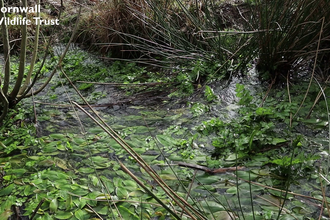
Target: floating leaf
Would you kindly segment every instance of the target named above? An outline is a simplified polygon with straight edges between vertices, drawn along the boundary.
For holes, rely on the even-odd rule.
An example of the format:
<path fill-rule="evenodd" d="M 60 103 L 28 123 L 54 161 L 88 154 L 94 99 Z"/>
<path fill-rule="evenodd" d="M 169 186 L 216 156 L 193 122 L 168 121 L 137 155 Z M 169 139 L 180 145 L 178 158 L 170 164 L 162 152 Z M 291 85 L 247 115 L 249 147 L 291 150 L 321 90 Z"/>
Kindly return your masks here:
<path fill-rule="evenodd" d="M 166 180 L 177 180 L 176 176 L 174 174 L 170 175 L 172 174 L 160 174 L 159 177 L 160 175 L 161 179 Z"/>
<path fill-rule="evenodd" d="M 22 176 L 26 171 L 26 169 L 11 169 L 7 171 L 6 174 L 12 174 L 18 176 Z"/>
<path fill-rule="evenodd" d="M 109 212 L 109 207 L 107 206 L 103 206 L 99 205 L 99 206 L 93 208 L 95 212 L 101 215 L 107 215 Z"/>
<path fill-rule="evenodd" d="M 156 137 L 160 144 L 161 143 L 163 145 L 168 147 L 173 146 L 175 145 L 177 141 L 171 137 L 167 135 L 157 135 Z"/>
<path fill-rule="evenodd" d="M 27 196 L 32 194 L 34 189 L 32 189 L 31 185 L 26 185 L 24 191 L 24 195 Z"/>
<path fill-rule="evenodd" d="M 131 180 L 125 180 L 124 179 L 123 184 L 127 190 L 132 191 L 136 190 L 138 187 L 136 182 Z"/>
<path fill-rule="evenodd" d="M 323 127 L 328 125 L 328 121 L 324 121 L 319 119 L 314 119 L 316 118 L 312 119 L 306 119 L 301 121 L 307 124 L 313 125 L 319 127 Z"/>
<path fill-rule="evenodd" d="M 87 200 L 83 199 L 75 198 L 73 198 L 73 202 L 78 208 L 82 209 L 86 206 Z"/>
<path fill-rule="evenodd" d="M 88 192 L 87 190 L 80 188 L 76 188 L 78 189 L 75 189 L 71 191 L 72 193 L 77 195 L 82 196 L 86 195 Z"/>
<path fill-rule="evenodd" d="M 51 212 L 54 213 L 57 211 L 58 207 L 58 202 L 57 198 L 55 198 L 51 200 L 49 207 Z"/>
<path fill-rule="evenodd" d="M 85 140 L 81 138 L 73 138 L 73 142 L 79 145 L 86 143 L 87 143 L 86 140 Z"/>
<path fill-rule="evenodd" d="M 107 189 L 107 191 L 112 192 L 113 192 L 115 188 L 113 182 L 107 178 L 103 176 L 100 177 L 100 178 Z"/>
<path fill-rule="evenodd" d="M 56 157 L 57 158 L 54 158 L 55 165 L 59 167 L 64 170 L 69 170 L 66 164 L 67 162 L 66 161 Z"/>
<path fill-rule="evenodd" d="M 38 156 L 29 156 L 28 158 L 32 160 L 39 160 L 41 158 Z"/>
<path fill-rule="evenodd" d="M 49 145 L 42 147 L 42 151 L 45 153 L 51 153 L 57 151 L 57 148 L 54 146 L 47 146 Z"/>
<path fill-rule="evenodd" d="M 277 207 L 281 206 L 281 200 L 277 197 L 270 195 L 264 194 L 264 195 L 259 197 L 254 200 L 256 202 L 263 205 L 270 206 L 274 206 L 276 205 Z"/>
<path fill-rule="evenodd" d="M 236 219 L 235 214 L 231 212 L 227 211 L 220 211 L 210 214 L 208 219 L 226 220 Z"/>
<path fill-rule="evenodd" d="M 219 181 L 220 179 L 220 177 L 216 175 L 210 176 L 212 175 L 204 174 L 200 176 L 197 176 L 196 179 L 200 182 L 204 184 L 211 184 Z"/>
<path fill-rule="evenodd" d="M 68 210 L 72 209 L 73 205 L 74 205 L 72 200 L 72 196 L 69 194 L 68 193 L 65 203 L 66 210 Z"/>
<path fill-rule="evenodd" d="M 94 186 L 98 186 L 99 185 L 99 181 L 97 177 L 93 175 L 90 175 L 88 176 Z"/>
<path fill-rule="evenodd" d="M 117 187 L 116 190 L 116 195 L 117 195 L 119 199 L 124 199 L 128 198 L 128 192 L 125 188 L 121 187 Z"/>
<path fill-rule="evenodd" d="M 254 180 L 259 176 L 255 174 L 248 171 L 237 171 L 237 176 L 240 178 L 247 180 Z"/>
<path fill-rule="evenodd" d="M 45 159 L 47 160 L 40 161 L 39 164 L 41 166 L 48 166 L 46 167 L 50 166 L 53 166 L 54 165 L 54 161 L 51 159 Z"/>
<path fill-rule="evenodd" d="M 78 210 L 74 213 L 75 217 L 79 220 L 85 220 L 89 219 L 89 215 L 90 216 L 85 210 L 78 209 L 80 210 Z"/>
<path fill-rule="evenodd" d="M 11 193 L 15 186 L 15 184 L 11 184 L 6 187 L 1 189 L 0 192 L 0 196 L 6 196 L 10 194 L 11 194 Z"/>
<path fill-rule="evenodd" d="M 209 213 L 212 213 L 220 211 L 225 211 L 225 208 L 223 206 L 216 202 L 212 201 L 207 201 L 203 200 L 202 202 L 201 200 L 201 204 L 205 211 Z"/>
<path fill-rule="evenodd" d="M 55 215 L 56 218 L 59 219 L 68 219 L 72 217 L 74 215 L 70 212 L 64 211 L 57 211 Z"/>
<path fill-rule="evenodd" d="M 102 128 L 98 127 L 94 128 L 90 128 L 88 131 L 89 133 L 94 134 L 98 134 L 104 131 Z"/>
<path fill-rule="evenodd" d="M 135 133 L 147 133 L 154 128 L 149 128 L 145 126 L 137 126 L 133 128 L 137 129 L 135 131 Z"/>
<path fill-rule="evenodd" d="M 140 218 L 134 213 L 125 207 L 121 206 L 119 206 L 118 209 L 119 210 L 121 215 L 123 219 L 139 220 Z"/>
<path fill-rule="evenodd" d="M 86 167 L 82 167 L 77 170 L 80 172 L 86 174 L 93 173 L 94 171 L 94 169 L 92 168 Z"/>
<path fill-rule="evenodd" d="M 57 139 L 62 140 L 67 139 L 66 135 L 62 134 L 50 134 L 49 136 L 54 139 Z"/>
<path fill-rule="evenodd" d="M 230 194 L 236 194 L 237 192 L 237 187 L 235 186 L 236 187 L 232 187 L 228 188 L 226 192 Z"/>
<path fill-rule="evenodd" d="M 131 197 L 138 197 L 142 196 L 146 194 L 146 192 L 141 190 L 136 190 L 129 193 L 130 198 Z"/>

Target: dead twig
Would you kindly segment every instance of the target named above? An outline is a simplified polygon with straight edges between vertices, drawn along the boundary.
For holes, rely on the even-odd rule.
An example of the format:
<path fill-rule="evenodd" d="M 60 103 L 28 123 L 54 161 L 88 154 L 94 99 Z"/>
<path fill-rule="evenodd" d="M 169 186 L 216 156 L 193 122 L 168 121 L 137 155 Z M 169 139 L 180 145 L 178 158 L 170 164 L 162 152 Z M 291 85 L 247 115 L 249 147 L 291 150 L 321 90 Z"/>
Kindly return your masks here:
<path fill-rule="evenodd" d="M 211 169 L 207 167 L 194 164 L 191 164 L 180 162 L 179 161 L 178 165 L 184 167 L 192 168 L 193 169 L 200 170 L 213 175 L 214 174 L 230 172 L 234 172 L 233 171 L 245 169 L 245 167 L 238 167 L 240 166 L 235 167 L 221 168 L 215 169 Z"/>

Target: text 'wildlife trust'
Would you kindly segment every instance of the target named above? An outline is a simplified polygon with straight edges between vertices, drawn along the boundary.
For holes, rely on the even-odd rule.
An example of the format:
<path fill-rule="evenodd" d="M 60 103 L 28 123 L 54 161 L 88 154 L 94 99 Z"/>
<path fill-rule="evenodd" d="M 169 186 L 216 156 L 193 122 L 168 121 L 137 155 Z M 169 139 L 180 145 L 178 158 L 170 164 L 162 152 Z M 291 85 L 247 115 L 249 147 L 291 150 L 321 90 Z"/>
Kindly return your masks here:
<path fill-rule="evenodd" d="M 32 17 L 32 19 L 29 19 L 18 14 L 22 13 L 28 13 L 33 14 L 40 13 L 40 5 L 36 5 L 33 7 L 3 7 L 0 9 L 3 14 L 7 13 L 7 17 L 6 16 L 2 16 L 0 20 L 0 25 L 4 24 L 7 25 L 33 25 L 31 24 L 38 25 L 59 25 L 59 19 L 43 19 L 39 17 Z M 16 14 L 18 15 L 12 15 L 8 16 L 10 14 Z"/>

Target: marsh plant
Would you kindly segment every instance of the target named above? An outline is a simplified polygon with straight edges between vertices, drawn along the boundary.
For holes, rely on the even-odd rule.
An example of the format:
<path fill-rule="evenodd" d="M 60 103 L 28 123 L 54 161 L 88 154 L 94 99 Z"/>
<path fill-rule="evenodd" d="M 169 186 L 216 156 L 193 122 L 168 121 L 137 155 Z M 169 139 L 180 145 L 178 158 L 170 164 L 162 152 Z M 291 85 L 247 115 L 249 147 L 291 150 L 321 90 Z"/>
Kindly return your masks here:
<path fill-rule="evenodd" d="M 269 1 L 262 1 L 256 0 L 251 5 L 248 19 L 253 30 L 259 30 L 253 37 L 251 43 L 251 54 L 258 56 L 258 68 L 262 76 L 274 79 L 283 76 L 286 80 L 286 76 L 292 72 L 291 70 L 297 70 L 302 67 L 313 66 L 315 60 L 322 62 L 320 57 L 325 54 L 329 54 L 330 18 L 330 1 L 302 0 L 295 1 L 291 0 Z M 328 55 L 322 58 L 326 60 L 329 58 Z M 248 26 L 246 30 L 251 30 Z M 254 50 L 258 54 L 252 53 Z"/>

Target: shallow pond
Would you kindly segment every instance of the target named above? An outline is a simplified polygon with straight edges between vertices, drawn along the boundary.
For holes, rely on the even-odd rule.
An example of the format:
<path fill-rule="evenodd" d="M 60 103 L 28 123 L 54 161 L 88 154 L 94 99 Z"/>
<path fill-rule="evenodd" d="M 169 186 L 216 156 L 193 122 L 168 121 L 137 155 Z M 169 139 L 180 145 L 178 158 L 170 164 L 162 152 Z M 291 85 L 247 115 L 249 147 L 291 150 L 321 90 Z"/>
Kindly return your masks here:
<path fill-rule="evenodd" d="M 263 156 L 257 157 L 245 164 L 250 167 L 241 171 L 210 175 L 204 172 L 177 166 L 178 162 L 205 165 L 210 164 L 210 156 L 213 151 L 212 140 L 215 135 L 205 136 L 198 135 L 197 128 L 204 121 L 214 118 L 229 122 L 237 117 L 238 99 L 235 92 L 237 83 L 244 84 L 253 95 L 258 96 L 262 93 L 260 84 L 252 70 L 245 79 L 233 78 L 227 82 L 215 82 L 210 85 L 219 101 L 208 103 L 205 99 L 203 90 L 186 99 L 169 98 L 147 99 L 135 99 L 125 94 L 125 90 L 111 85 L 95 85 L 82 93 L 100 117 L 113 129 L 174 189 L 183 197 L 190 196 L 198 209 L 203 210 L 208 219 L 220 219 L 219 216 L 230 218 L 231 213 L 237 217 L 249 219 L 273 219 L 281 207 L 286 188 L 283 179 L 284 173 L 275 173 L 267 165 Z M 57 219 L 84 219 L 83 215 L 90 217 L 97 215 L 115 219 L 119 212 L 126 219 L 138 219 L 139 214 L 143 215 L 142 219 L 155 219 L 170 218 L 164 210 L 120 168 L 117 160 L 124 162 L 126 166 L 140 178 L 161 198 L 166 202 L 170 201 L 155 183 L 126 151 L 80 110 L 74 109 L 69 101 L 74 101 L 82 105 L 85 110 L 90 111 L 70 85 L 58 83 L 62 80 L 57 74 L 52 81 L 42 93 L 32 99 L 24 100 L 24 106 L 31 107 L 31 103 L 36 103 L 37 135 L 41 138 L 38 147 L 25 159 L 34 161 L 36 171 L 29 176 L 30 185 L 24 185 L 25 196 L 37 195 L 37 199 L 25 207 L 28 213 L 32 213 L 33 208 L 43 198 L 47 198 L 42 207 L 43 212 L 38 213 L 41 220 L 53 214 Z M 320 189 L 318 175 L 312 171 L 303 170 L 296 175 L 303 178 L 292 181 L 289 190 L 297 194 L 288 194 L 282 217 L 286 219 L 311 219 L 321 212 L 320 201 L 299 195 L 304 194 L 322 200 L 322 193 Z M 309 132 L 316 136 L 314 144 L 308 144 L 318 153 L 323 150 L 327 141 L 325 131 L 314 133 L 307 127 L 305 135 Z M 235 165 L 236 155 L 227 158 L 223 164 Z M 91 55 L 91 59 L 86 61 L 93 63 L 96 58 Z M 248 184 L 248 180 L 264 184 Z M 107 199 L 111 198 L 114 203 L 111 207 Z M 298 126 L 297 130 L 303 130 L 307 126 Z M 119 208 L 115 211 L 111 210 L 114 204 Z M 309 176 L 304 178 L 304 172 L 309 172 Z M 285 191 L 277 191 L 272 187 L 276 187 Z M 191 189 L 188 194 L 185 187 Z M 141 199 L 150 203 L 143 203 Z"/>

